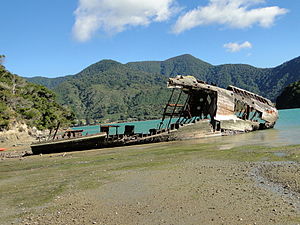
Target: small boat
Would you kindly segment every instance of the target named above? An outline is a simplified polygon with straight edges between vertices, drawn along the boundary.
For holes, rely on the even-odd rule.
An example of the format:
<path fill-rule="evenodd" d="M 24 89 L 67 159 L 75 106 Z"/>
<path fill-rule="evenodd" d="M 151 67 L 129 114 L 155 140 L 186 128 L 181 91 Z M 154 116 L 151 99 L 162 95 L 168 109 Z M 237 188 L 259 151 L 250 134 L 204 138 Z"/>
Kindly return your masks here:
<path fill-rule="evenodd" d="M 125 125 L 125 130 L 123 134 L 118 133 L 119 125 L 100 125 L 100 133 L 92 135 L 82 136 L 82 130 L 67 130 L 60 138 L 56 137 L 56 132 L 51 140 L 34 143 L 31 146 L 33 154 L 61 152 L 84 150 L 126 145 L 141 144 L 156 142 L 189 139 L 207 137 L 207 136 L 226 135 L 247 132 L 275 127 L 274 126 L 278 117 L 278 112 L 274 104 L 269 100 L 256 94 L 231 85 L 226 89 L 198 80 L 192 76 L 178 76 L 169 79 L 167 87 L 173 90 L 171 95 L 164 109 L 161 122 L 156 127 L 151 129 L 146 133 L 135 133 L 133 125 Z M 115 129 L 115 134 L 111 134 L 111 129 Z M 176 89 L 180 93 L 175 93 Z"/>

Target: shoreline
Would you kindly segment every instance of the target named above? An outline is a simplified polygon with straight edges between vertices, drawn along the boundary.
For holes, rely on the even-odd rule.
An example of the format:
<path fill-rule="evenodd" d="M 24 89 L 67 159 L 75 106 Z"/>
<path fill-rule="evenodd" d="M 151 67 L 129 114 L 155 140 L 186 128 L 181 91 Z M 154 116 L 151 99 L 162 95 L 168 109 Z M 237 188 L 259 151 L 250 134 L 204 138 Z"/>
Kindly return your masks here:
<path fill-rule="evenodd" d="M 295 224 L 300 223 L 298 198 L 288 198 L 290 192 L 297 187 L 292 185 L 291 181 L 300 180 L 300 176 L 291 176 L 299 169 L 300 145 L 294 146 L 271 147 L 261 146 L 241 146 L 223 149 L 223 141 L 215 139 L 215 142 L 197 143 L 186 141 L 164 142 L 160 143 L 84 151 L 22 157 L 21 160 L 13 158 L 2 161 L 1 172 L 5 175 L 1 181 L 3 187 L 1 201 L 7 205 L 1 215 L 5 224 L 17 223 L 24 224 L 45 224 L 92 224 L 158 224 L 200 224 L 240 224 Z M 271 185 L 280 185 L 285 191 L 284 193 L 268 190 Z M 257 180 L 258 176 L 264 176 L 264 180 Z M 286 154 L 276 154 L 282 151 Z M 266 182 L 271 179 L 271 183 Z"/>

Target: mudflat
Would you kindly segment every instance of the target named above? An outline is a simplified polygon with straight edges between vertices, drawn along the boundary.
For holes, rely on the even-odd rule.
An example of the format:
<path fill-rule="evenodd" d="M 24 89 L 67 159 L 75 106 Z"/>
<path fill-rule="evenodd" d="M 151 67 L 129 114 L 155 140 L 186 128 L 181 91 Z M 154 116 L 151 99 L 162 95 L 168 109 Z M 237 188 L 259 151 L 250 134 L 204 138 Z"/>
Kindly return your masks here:
<path fill-rule="evenodd" d="M 225 147 L 213 138 L 204 143 L 185 141 L 171 142 L 75 152 L 10 158 L 3 156 L 0 162 L 0 216 L 2 224 L 139 224 L 276 224 L 300 224 L 300 163 L 300 145 L 275 147 L 253 146 Z"/>

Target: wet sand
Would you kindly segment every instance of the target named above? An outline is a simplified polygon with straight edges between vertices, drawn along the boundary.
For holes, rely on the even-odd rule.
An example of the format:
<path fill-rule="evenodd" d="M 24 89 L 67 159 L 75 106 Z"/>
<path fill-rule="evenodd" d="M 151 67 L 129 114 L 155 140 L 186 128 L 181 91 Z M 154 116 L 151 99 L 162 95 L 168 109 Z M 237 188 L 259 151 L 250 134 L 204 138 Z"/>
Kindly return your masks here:
<path fill-rule="evenodd" d="M 43 209 L 39 215 L 30 214 L 23 222 L 31 224 L 35 222 L 39 224 L 156 224 L 299 224 L 299 210 L 296 206 L 300 200 L 292 202 L 278 193 L 271 192 L 257 184 L 256 180 L 249 177 L 249 171 L 256 165 L 252 164 L 230 164 L 217 161 L 206 161 L 192 160 L 182 164 L 164 167 L 158 170 L 150 171 L 141 170 L 118 174 L 118 181 L 106 184 L 101 188 L 64 196 L 56 200 L 56 209 L 52 214 Z"/>
<path fill-rule="evenodd" d="M 289 146 L 272 148 L 263 146 L 241 146 L 233 148 L 213 138 L 204 143 L 193 143 L 189 141 L 164 143 L 77 152 L 25 157 L 19 158 L 4 158 L 1 163 L 1 178 L 0 182 L 1 198 L 1 217 L 5 224 L 110 224 L 232 224 L 300 224 L 299 166 L 300 146 Z"/>

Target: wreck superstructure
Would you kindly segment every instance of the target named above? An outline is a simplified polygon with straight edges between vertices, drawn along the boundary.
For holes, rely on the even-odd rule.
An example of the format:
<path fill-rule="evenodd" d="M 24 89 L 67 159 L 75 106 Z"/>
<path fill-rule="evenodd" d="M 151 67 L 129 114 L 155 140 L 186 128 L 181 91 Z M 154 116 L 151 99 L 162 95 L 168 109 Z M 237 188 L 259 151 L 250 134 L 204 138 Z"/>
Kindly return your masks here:
<path fill-rule="evenodd" d="M 182 92 L 187 94 L 187 99 L 184 105 L 174 104 L 168 103 L 165 109 L 164 116 L 179 116 L 179 122 L 181 117 L 186 118 L 210 118 L 212 127 L 214 131 L 228 132 L 232 131 L 239 132 L 246 132 L 261 129 L 273 128 L 278 117 L 278 112 L 273 103 L 269 100 L 263 97 L 248 91 L 232 86 L 230 86 L 226 89 L 211 85 L 199 80 L 192 76 L 178 76 L 174 78 L 169 78 L 168 84 L 168 88 L 176 89 L 180 89 L 179 99 Z M 173 114 L 167 113 L 167 107 L 174 107 Z M 178 107 L 182 107 L 182 109 L 178 111 Z"/>

